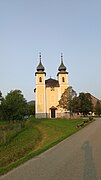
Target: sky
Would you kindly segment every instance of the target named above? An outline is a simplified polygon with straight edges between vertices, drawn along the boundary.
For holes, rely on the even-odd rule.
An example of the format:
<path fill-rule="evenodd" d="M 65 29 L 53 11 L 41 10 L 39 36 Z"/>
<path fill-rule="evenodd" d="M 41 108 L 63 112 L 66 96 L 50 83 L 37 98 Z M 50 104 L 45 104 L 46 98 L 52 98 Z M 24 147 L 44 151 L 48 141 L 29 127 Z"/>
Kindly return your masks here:
<path fill-rule="evenodd" d="M 61 53 L 63 53 L 63 60 L 69 74 L 69 84 L 77 93 L 84 92 L 88 92 L 101 100 L 101 0 L 0 0 L 0 89 L 4 97 L 11 90 L 20 89 L 24 95 L 27 101 L 35 99 L 34 89 L 35 87 L 35 76 L 36 68 L 39 63 L 39 51 L 42 55 L 42 64 L 44 65 L 46 73 L 46 80 L 51 76 L 52 78 L 57 79 L 58 68 L 60 64 L 61 60 Z"/>

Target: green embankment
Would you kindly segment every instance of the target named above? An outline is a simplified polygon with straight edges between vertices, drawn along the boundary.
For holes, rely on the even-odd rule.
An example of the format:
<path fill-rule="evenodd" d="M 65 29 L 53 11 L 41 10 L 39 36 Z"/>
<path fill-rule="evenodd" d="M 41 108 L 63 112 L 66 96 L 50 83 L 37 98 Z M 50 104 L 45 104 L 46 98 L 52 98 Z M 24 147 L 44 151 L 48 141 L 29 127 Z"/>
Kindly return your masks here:
<path fill-rule="evenodd" d="M 0 148 L 0 174 L 3 174 L 14 168 L 35 156 L 48 149 L 51 147 L 79 130 L 80 129 L 76 128 L 77 124 L 81 123 L 84 120 L 80 119 L 73 120 L 71 119 L 35 119 L 32 117 L 25 123 L 25 127 L 23 128 L 18 132 L 12 132 L 15 131 L 11 129 L 11 132 L 6 132 L 6 136 L 8 136 L 9 137 L 7 142 L 6 143 L 2 143 L 1 141 Z M 0 123 L 0 126 L 5 126 L 5 123 Z"/>

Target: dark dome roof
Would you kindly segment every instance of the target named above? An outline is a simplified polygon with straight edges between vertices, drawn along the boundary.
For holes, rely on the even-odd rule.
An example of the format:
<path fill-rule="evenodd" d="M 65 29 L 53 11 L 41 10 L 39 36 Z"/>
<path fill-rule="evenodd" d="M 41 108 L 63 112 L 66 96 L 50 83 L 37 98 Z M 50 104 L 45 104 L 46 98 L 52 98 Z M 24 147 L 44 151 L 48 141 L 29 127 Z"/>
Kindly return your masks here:
<path fill-rule="evenodd" d="M 58 69 L 60 71 L 66 71 L 66 68 L 63 63 L 63 60 L 61 60 L 61 64 Z"/>
<path fill-rule="evenodd" d="M 41 62 L 41 59 L 40 62 L 38 66 L 37 67 L 37 71 L 44 71 L 45 69 Z"/>
<path fill-rule="evenodd" d="M 40 61 L 38 67 L 37 65 L 37 69 L 38 73 L 40 70 L 41 72 L 45 70 L 44 66 L 42 65 L 41 58 L 41 53 L 39 53 L 39 57 Z"/>
<path fill-rule="evenodd" d="M 57 80 L 50 78 L 45 81 L 46 87 L 59 87 L 59 83 L 58 80 Z"/>

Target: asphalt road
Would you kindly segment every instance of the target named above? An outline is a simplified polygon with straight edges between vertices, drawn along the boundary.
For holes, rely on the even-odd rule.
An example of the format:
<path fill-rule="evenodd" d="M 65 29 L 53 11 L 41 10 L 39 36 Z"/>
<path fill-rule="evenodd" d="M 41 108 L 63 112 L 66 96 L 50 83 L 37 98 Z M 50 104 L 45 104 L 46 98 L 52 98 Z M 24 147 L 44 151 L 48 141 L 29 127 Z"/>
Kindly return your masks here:
<path fill-rule="evenodd" d="M 92 123 L 88 126 L 78 132 L 65 140 L 54 147 L 35 158 L 29 161 L 5 175 L 0 177 L 0 180 L 101 180 L 101 119 L 98 119 Z"/>

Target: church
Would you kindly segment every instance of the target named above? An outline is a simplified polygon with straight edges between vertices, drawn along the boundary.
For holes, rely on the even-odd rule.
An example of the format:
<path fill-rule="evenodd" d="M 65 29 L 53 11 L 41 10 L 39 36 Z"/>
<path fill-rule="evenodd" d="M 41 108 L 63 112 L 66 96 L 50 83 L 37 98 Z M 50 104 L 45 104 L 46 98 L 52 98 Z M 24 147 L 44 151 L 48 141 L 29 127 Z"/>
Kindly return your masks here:
<path fill-rule="evenodd" d="M 66 89 L 67 89 L 69 85 L 68 84 L 68 74 L 67 69 L 64 64 L 63 61 L 63 56 L 61 53 L 61 62 L 59 68 L 58 66 L 57 79 L 54 79 L 50 77 L 49 79 L 46 79 L 46 74 L 45 69 L 42 63 L 41 54 L 39 56 L 39 64 L 36 69 L 35 75 L 36 79 L 36 87 L 34 91 L 35 93 L 35 98 L 36 102 L 35 107 L 35 117 L 38 118 L 53 118 L 64 117 L 66 112 L 63 109 L 59 108 L 59 101 L 61 97 L 61 96 L 65 90 Z"/>

